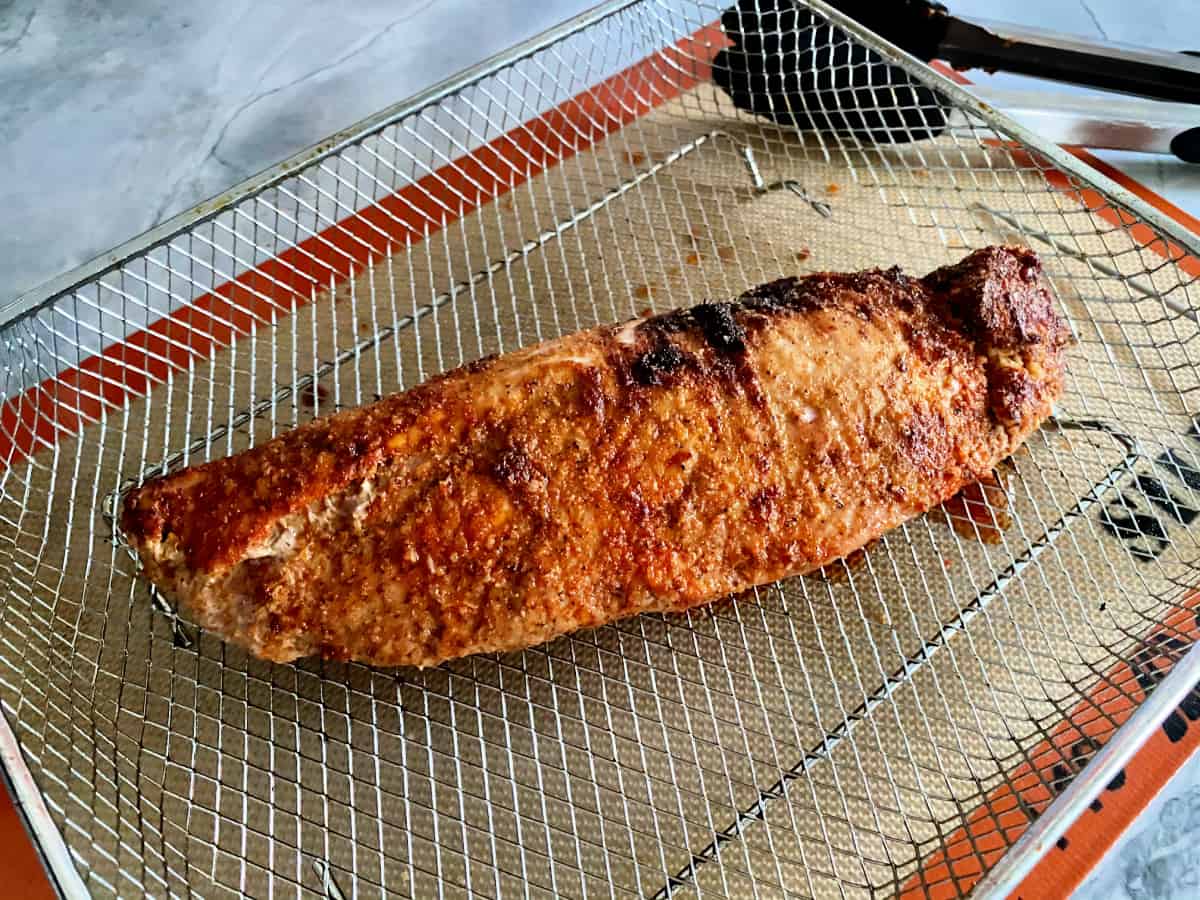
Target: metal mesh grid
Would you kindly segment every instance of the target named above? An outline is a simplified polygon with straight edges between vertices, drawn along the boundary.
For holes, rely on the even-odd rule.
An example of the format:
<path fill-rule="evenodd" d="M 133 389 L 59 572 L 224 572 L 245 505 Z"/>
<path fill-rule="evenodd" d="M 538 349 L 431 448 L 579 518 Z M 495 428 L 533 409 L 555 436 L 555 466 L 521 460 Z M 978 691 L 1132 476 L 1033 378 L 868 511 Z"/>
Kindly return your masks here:
<path fill-rule="evenodd" d="M 5 442 L 0 528 L 6 599 L 0 611 L 0 703 L 84 887 L 96 894 L 497 896 L 514 889 L 540 896 L 891 896 L 910 884 L 964 892 L 971 880 L 921 867 L 989 796 L 1013 783 L 1066 714 L 1088 707 L 1092 741 L 1075 759 L 1078 766 L 1124 721 L 1088 693 L 1122 659 L 1159 673 L 1191 642 L 1200 481 L 1194 276 L 1175 245 L 1075 178 L 1051 175 L 1049 161 L 964 107 L 953 130 L 934 140 L 883 147 L 849 135 L 800 135 L 738 111 L 705 77 L 721 6 L 647 0 L 604 11 L 367 133 L 3 327 Z M 110 528 L 120 488 L 154 472 L 236 451 L 314 416 L 402 388 L 476 357 L 639 312 L 728 296 L 779 274 L 899 263 L 918 273 L 997 240 L 1027 242 L 1041 253 L 1078 340 L 1059 417 L 1001 474 L 1004 485 L 890 533 L 860 557 L 686 616 L 637 618 L 516 654 L 470 658 L 430 671 L 385 671 L 313 661 L 282 667 L 259 662 L 182 622 L 148 590 Z M 999 823 L 956 844 L 977 859 L 1015 838 Z M 821 26 L 801 35 L 814 47 L 850 39 Z M 1113 687 L 1136 703 L 1147 688 L 1136 678 Z M 1067 779 L 1034 771 L 1051 797 Z"/>

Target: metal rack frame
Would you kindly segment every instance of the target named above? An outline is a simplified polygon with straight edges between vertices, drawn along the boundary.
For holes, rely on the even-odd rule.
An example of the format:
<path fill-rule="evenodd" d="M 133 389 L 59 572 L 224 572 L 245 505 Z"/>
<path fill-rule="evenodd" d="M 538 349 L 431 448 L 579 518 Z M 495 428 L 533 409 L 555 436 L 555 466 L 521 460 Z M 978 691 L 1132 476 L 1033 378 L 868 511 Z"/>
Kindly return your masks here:
<path fill-rule="evenodd" d="M 609 21 L 625 11 L 655 6 L 655 0 L 613 0 L 371 117 L 237 185 L 219 199 L 202 203 L 106 254 L 7 303 L 0 304 L 0 332 L 136 261 L 230 212 L 247 202 L 361 146 L 364 140 L 427 110 L 454 101 L 463 91 Z M 980 896 L 1006 896 L 1137 750 L 1143 740 L 1200 680 L 1200 655 L 1194 647 L 1174 667 L 1134 715 L 1097 754 L 1074 782 L 1051 804 L 984 879 L 977 890 Z M 1108 178 L 1088 168 L 1068 152 L 1048 144 L 979 101 L 961 87 L 854 23 L 820 0 L 809 0 L 808 5 L 849 35 L 936 90 L 979 123 L 1023 145 L 1068 176 L 1074 183 L 1096 190 L 1186 252 L 1200 255 L 1200 240 Z M 23 755 L 21 739 L 6 715 L 0 716 L 0 759 L 28 826 L 59 891 L 66 896 L 86 896 L 87 890 L 68 846 Z M 278 404 L 315 381 L 316 375 L 306 383 L 298 381 L 264 403 Z M 321 878 L 331 896 L 339 889 L 328 867 Z M 152 458 L 144 461 L 143 472 L 164 464 Z M 672 165 L 679 157 L 668 157 L 656 163 L 659 168 Z M 204 438 L 210 445 L 223 437 L 224 433 Z M 231 432 L 240 423 L 233 419 L 225 428 Z M 656 176 L 656 170 L 639 176 L 643 180 Z M 188 450 L 181 450 L 177 459 L 187 459 Z M 625 183 L 614 191 L 631 190 Z M 669 8 L 674 0 L 660 0 Z M 142 474 L 126 471 L 127 478 Z"/>

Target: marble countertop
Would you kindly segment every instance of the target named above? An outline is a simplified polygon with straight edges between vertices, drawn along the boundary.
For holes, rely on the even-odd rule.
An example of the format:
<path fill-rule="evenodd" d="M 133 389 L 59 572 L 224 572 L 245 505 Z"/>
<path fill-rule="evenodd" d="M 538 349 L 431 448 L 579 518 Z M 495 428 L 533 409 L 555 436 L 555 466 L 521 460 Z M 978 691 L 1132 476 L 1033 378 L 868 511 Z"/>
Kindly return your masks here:
<path fill-rule="evenodd" d="M 0 6 L 0 204 L 11 216 L 0 236 L 0 299 L 8 299 L 93 257 L 370 114 L 589 7 L 587 0 L 487 0 L 361 0 L 349 5 L 300 2 L 277 4 L 230 0 L 185 5 L 156 0 L 101 4 L 85 0 L 10 0 Z"/>
<path fill-rule="evenodd" d="M 0 301 L 19 295 L 338 130 L 593 5 L 592 0 L 362 0 L 345 6 L 299 0 L 286 4 L 217 0 L 192 5 L 146 0 L 101 5 L 91 0 L 0 0 L 0 205 L 8 211 L 0 237 Z M 1039 0 L 946 0 L 952 11 L 1166 49 L 1200 49 L 1200 20 L 1193 0 Z M 1167 813 L 1200 795 L 1200 760 L 1191 761 L 1147 810 L 1076 894 L 1078 899 L 1171 896 L 1169 884 L 1158 891 L 1152 878 L 1130 881 L 1149 843 L 1159 847 Z M 1106 152 L 1103 157 L 1182 208 L 1200 216 L 1200 169 L 1169 158 Z M 1028 87 L 1031 82 L 1000 75 L 993 81 Z"/>

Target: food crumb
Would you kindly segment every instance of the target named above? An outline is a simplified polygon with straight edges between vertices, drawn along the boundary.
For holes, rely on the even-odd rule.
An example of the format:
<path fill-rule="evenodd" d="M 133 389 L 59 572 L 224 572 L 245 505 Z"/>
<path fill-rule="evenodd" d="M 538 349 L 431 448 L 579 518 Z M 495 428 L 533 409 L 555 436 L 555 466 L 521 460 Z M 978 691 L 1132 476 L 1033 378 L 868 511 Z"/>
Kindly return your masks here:
<path fill-rule="evenodd" d="M 653 295 L 653 287 L 648 284 L 643 284 L 634 289 L 634 296 L 640 299 L 647 299 Z"/>
<path fill-rule="evenodd" d="M 826 186 L 826 192 L 830 194 L 837 194 L 840 190 L 840 186 L 836 183 L 831 183 Z"/>
<path fill-rule="evenodd" d="M 635 151 L 630 151 L 625 154 L 627 160 L 630 164 L 635 166 L 640 165 L 646 161 L 646 154 Z"/>
<path fill-rule="evenodd" d="M 810 258 L 812 252 L 806 247 L 797 250 L 795 254 L 795 260 L 803 262 Z"/>
<path fill-rule="evenodd" d="M 640 313 L 641 318 L 650 318 L 653 314 L 653 310 L 649 308 L 644 308 Z"/>
<path fill-rule="evenodd" d="M 685 259 L 686 264 L 692 266 L 700 265 L 701 257 L 698 253 L 689 253 Z"/>

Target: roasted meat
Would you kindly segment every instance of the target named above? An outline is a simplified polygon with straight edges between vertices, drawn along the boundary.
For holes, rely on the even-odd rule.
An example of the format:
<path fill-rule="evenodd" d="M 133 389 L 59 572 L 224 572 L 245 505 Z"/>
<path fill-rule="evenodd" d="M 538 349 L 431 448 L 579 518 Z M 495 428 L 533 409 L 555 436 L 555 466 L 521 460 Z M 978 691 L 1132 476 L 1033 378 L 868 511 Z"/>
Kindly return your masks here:
<path fill-rule="evenodd" d="M 1069 331 L 1055 310 L 1035 254 L 1025 249 L 992 247 L 918 280 L 893 270 L 787 278 L 754 288 L 731 302 L 706 304 L 572 335 L 503 356 L 482 359 L 372 405 L 313 421 L 242 453 L 151 480 L 127 494 L 120 526 L 151 580 L 203 626 L 269 660 L 286 661 L 312 654 L 384 665 L 430 666 L 466 654 L 523 648 L 565 633 L 646 612 L 684 610 L 781 577 L 808 572 L 853 551 L 986 475 L 1044 421 L 1062 388 Z"/>

